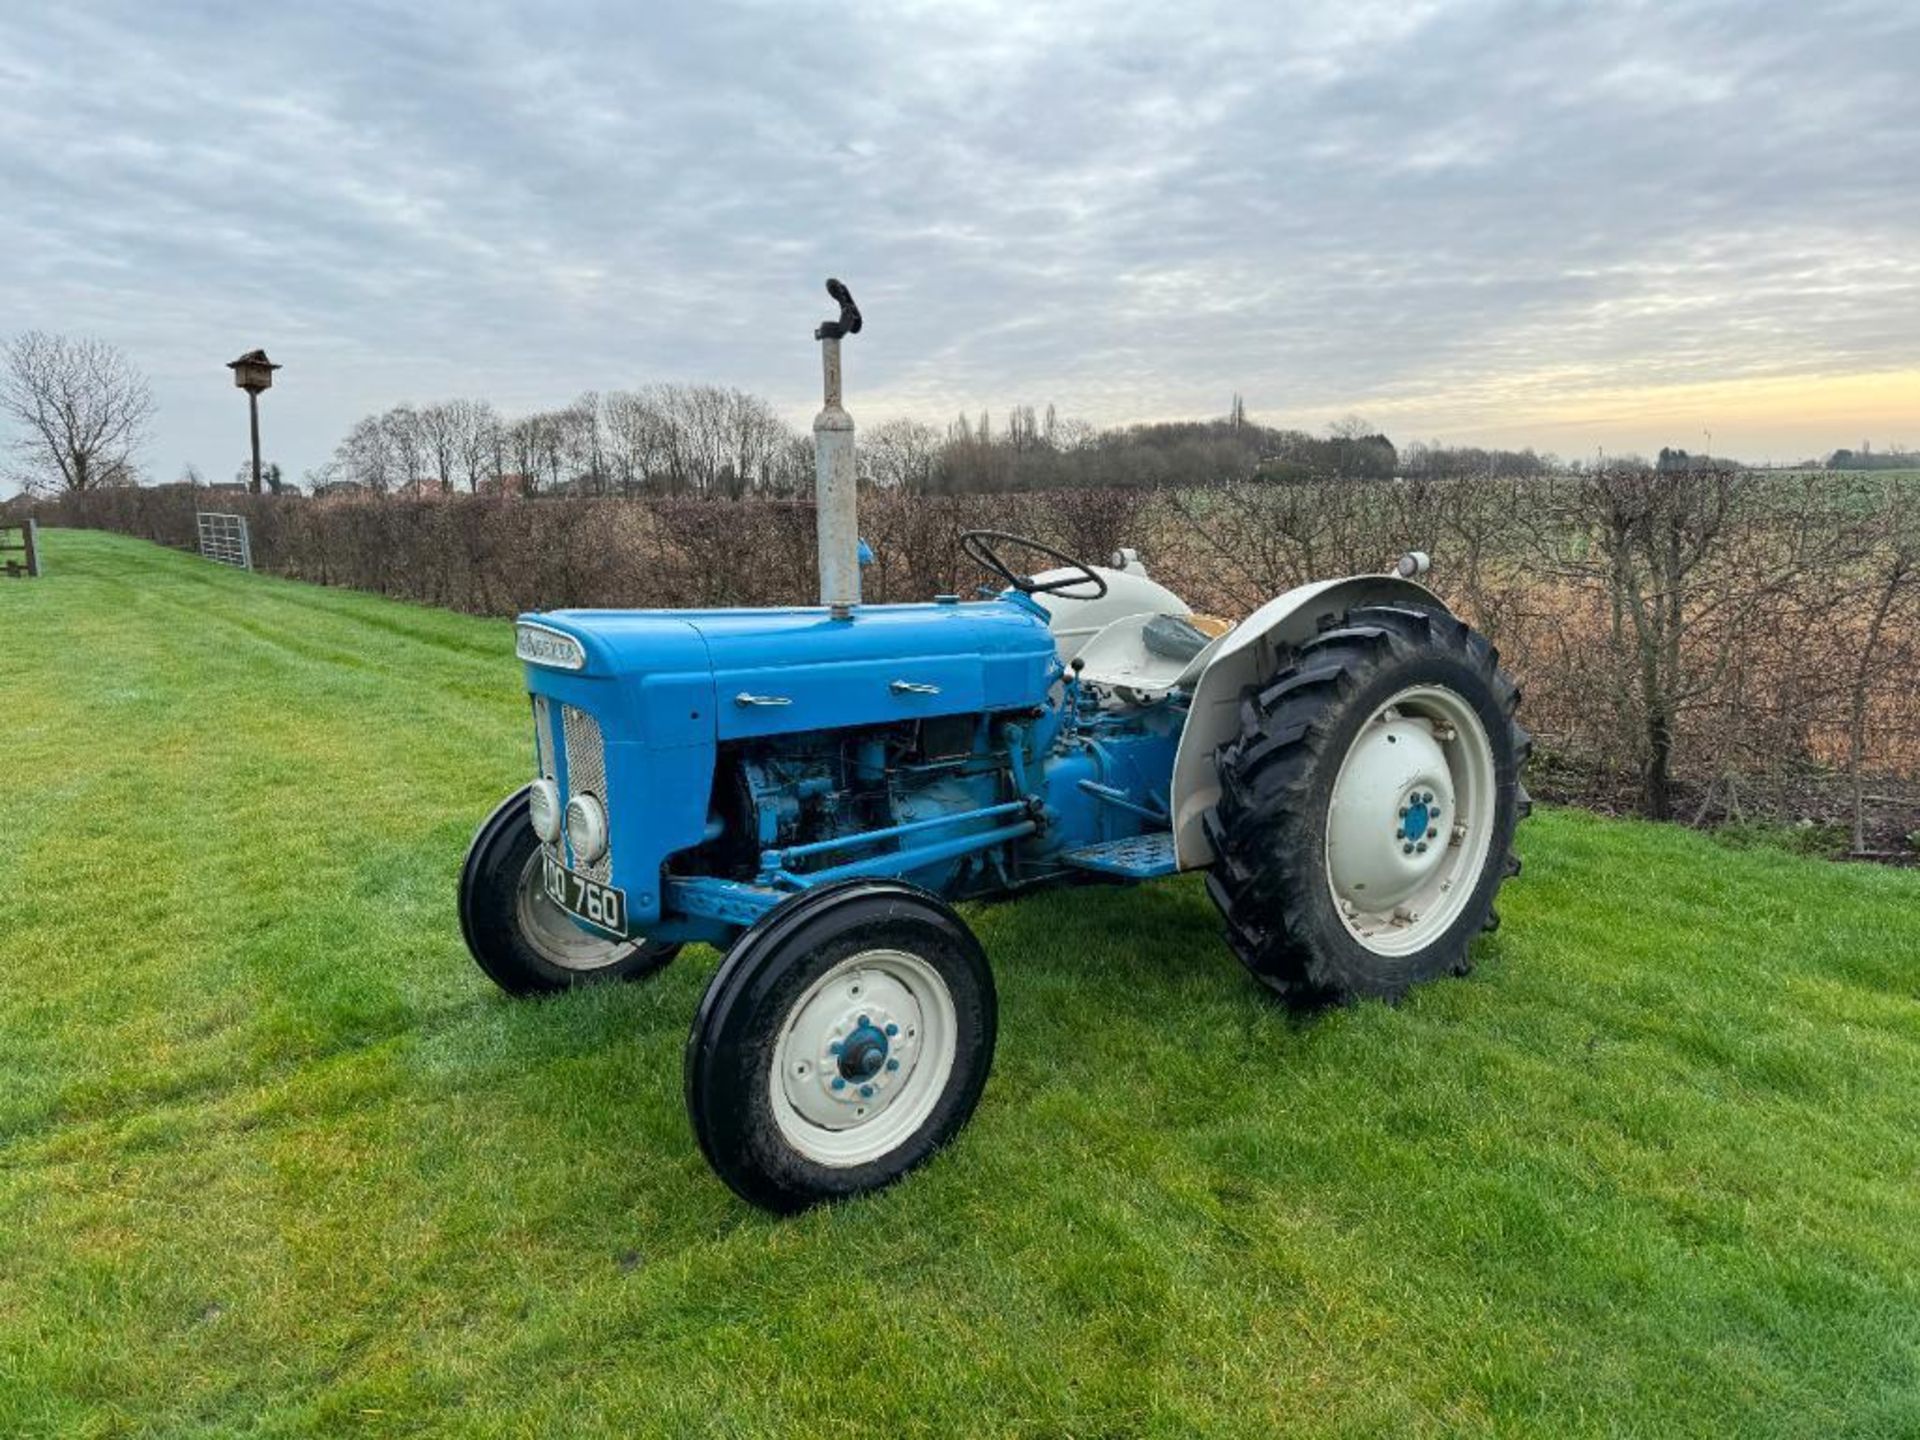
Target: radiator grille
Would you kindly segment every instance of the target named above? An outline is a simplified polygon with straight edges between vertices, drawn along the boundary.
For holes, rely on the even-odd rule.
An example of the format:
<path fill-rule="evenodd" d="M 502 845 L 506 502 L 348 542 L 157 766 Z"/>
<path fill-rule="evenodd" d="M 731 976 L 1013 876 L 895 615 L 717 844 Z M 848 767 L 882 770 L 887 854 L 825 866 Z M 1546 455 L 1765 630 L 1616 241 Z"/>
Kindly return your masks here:
<path fill-rule="evenodd" d="M 592 715 L 538 694 L 532 698 L 539 772 L 545 778 L 559 783 L 562 763 L 566 772 L 561 797 L 563 807 L 575 792 L 593 794 L 610 811 L 607 793 L 603 736 Z M 592 865 L 579 862 L 569 854 L 563 840 L 559 845 L 544 846 L 560 862 L 601 883 L 611 883 L 611 850 Z"/>
<path fill-rule="evenodd" d="M 577 793 L 593 794 L 610 811 L 606 785 L 604 747 L 600 728 L 592 716 L 571 706 L 561 705 L 562 737 L 565 749 L 568 798 Z M 611 878 L 611 848 L 607 853 L 591 865 L 576 862 L 576 868 L 597 882 L 608 883 Z"/>

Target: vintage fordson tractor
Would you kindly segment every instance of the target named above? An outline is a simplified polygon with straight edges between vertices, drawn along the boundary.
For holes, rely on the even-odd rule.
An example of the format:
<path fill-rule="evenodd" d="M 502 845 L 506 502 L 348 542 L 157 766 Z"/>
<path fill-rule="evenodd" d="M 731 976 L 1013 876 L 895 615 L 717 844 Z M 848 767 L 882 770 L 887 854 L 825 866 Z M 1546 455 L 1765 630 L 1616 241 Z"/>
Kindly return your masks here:
<path fill-rule="evenodd" d="M 1257 978 L 1298 1005 L 1401 995 L 1415 982 L 1468 969 L 1470 944 L 1497 922 L 1493 906 L 1527 802 L 1519 774 L 1529 743 L 1513 717 L 1519 695 L 1490 646 L 1413 579 L 1425 557 L 1407 556 L 1393 573 L 1328 580 L 1285 592 L 1234 625 L 1195 615 L 1126 552 L 1097 567 L 1022 537 L 976 530 L 961 545 L 1004 589 L 913 604 L 859 605 L 849 422 L 838 405 L 839 339 L 860 327 L 845 287 L 829 282 L 844 315 L 821 328 L 827 373 L 818 494 L 823 605 L 694 611 L 554 611 L 521 617 L 516 640 L 531 695 L 535 776 L 482 824 L 463 867 L 459 907 L 466 943 L 484 972 L 514 995 L 649 976 L 696 940 L 725 952 L 694 1020 L 685 1058 L 685 1094 L 695 1134 L 716 1172 L 746 1200 L 783 1212 L 889 1183 L 923 1161 L 969 1119 L 995 1051 L 996 997 L 987 958 L 951 902 L 1076 881 L 1125 882 L 1202 870 L 1233 950 Z"/>

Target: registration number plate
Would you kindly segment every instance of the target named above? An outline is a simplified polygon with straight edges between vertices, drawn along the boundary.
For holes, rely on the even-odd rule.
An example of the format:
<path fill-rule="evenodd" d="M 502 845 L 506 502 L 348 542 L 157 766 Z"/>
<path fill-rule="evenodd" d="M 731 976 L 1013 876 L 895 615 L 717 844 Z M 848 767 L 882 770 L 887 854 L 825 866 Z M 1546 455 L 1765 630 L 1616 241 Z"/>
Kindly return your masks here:
<path fill-rule="evenodd" d="M 620 937 L 626 936 L 627 898 L 622 890 L 595 882 L 570 870 L 543 851 L 543 888 L 549 899 L 575 918 Z"/>

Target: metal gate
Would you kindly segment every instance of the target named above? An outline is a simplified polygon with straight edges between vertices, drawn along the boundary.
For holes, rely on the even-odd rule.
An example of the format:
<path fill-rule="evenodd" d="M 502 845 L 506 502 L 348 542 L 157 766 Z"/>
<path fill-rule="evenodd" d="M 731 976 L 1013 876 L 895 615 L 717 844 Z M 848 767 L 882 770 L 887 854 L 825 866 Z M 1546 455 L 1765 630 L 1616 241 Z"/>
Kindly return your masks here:
<path fill-rule="evenodd" d="M 253 569 L 247 518 L 234 514 L 196 511 L 199 549 L 203 557 L 216 562 L 248 570 Z"/>

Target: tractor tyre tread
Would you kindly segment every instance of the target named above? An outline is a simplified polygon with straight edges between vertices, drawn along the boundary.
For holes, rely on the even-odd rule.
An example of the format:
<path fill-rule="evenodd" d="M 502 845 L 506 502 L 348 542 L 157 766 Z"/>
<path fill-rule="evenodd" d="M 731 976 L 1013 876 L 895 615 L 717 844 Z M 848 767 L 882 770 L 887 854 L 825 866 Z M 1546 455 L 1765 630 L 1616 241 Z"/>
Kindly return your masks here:
<path fill-rule="evenodd" d="M 1395 1000 L 1420 979 L 1470 971 L 1472 937 L 1499 924 L 1492 902 L 1500 882 L 1520 869 L 1510 849 L 1514 825 L 1531 807 L 1518 775 L 1532 742 L 1514 718 L 1521 692 L 1498 667 L 1498 652 L 1485 638 L 1445 611 L 1401 604 L 1359 606 L 1297 647 L 1271 679 L 1244 692 L 1239 734 L 1216 749 L 1220 797 L 1201 820 L 1216 857 L 1205 884 L 1223 917 L 1228 945 L 1252 974 L 1292 1005 L 1314 1006 L 1368 996 Z M 1353 720 L 1356 701 L 1387 672 L 1437 657 L 1471 673 L 1504 735 L 1488 730 L 1496 761 L 1496 816 L 1493 849 L 1481 874 L 1485 892 L 1442 937 L 1389 975 L 1353 961 L 1356 950 L 1332 906 L 1324 859 L 1325 799 L 1348 745 L 1338 732 L 1363 722 Z"/>

